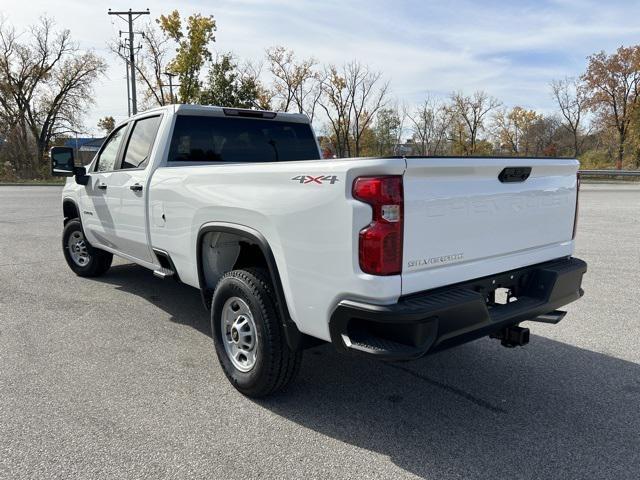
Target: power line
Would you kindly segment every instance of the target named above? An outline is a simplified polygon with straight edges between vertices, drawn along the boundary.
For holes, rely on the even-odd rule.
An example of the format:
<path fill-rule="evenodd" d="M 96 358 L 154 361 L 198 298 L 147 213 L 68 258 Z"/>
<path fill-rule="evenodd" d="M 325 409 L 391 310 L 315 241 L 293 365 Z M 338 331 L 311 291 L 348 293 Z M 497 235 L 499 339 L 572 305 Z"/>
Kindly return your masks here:
<path fill-rule="evenodd" d="M 119 32 L 122 33 L 128 33 L 128 46 L 129 54 L 128 67 L 130 67 L 130 79 L 131 105 L 132 112 L 135 116 L 137 112 L 137 102 L 135 76 L 135 60 L 134 35 L 138 32 L 134 32 L 133 27 L 133 22 L 141 16 L 150 14 L 149 9 L 145 11 L 133 11 L 130 9 L 127 11 L 112 11 L 109 8 L 108 15 L 115 15 L 128 22 L 128 32 Z M 125 39 L 125 44 L 120 46 L 126 49 L 127 43 Z"/>

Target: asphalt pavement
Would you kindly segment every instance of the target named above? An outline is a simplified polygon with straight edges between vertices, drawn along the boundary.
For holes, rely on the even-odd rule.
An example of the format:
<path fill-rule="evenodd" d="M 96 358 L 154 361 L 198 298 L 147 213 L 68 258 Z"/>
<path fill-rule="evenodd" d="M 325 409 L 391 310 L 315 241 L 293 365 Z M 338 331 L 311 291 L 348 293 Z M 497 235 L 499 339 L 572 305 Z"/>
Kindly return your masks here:
<path fill-rule="evenodd" d="M 0 479 L 199 478 L 216 479 L 351 478 L 508 479 L 639 479 L 640 471 L 640 185 L 587 185 L 583 186 L 576 256 L 586 260 L 590 268 L 584 280 L 585 297 L 568 307 L 569 314 L 558 326 L 531 324 L 531 343 L 525 348 L 505 349 L 496 340 L 481 340 L 413 362 L 390 364 L 338 355 L 329 344 L 306 351 L 298 380 L 285 394 L 258 401 L 245 398 L 230 386 L 218 365 L 209 334 L 209 320 L 196 289 L 154 277 L 151 272 L 120 260 L 100 279 L 77 278 L 65 264 L 60 246 L 61 222 L 60 187 L 0 187 Z"/>

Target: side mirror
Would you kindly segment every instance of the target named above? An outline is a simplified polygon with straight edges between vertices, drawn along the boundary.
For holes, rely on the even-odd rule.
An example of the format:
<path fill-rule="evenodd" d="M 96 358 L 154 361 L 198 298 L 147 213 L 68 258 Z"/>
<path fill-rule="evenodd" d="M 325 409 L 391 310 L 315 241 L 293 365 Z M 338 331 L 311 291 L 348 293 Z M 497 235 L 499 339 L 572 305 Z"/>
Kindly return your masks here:
<path fill-rule="evenodd" d="M 51 172 L 52 176 L 70 177 L 75 175 L 75 167 L 74 162 L 73 149 L 68 147 L 52 147 L 50 151 L 51 165 Z"/>
<path fill-rule="evenodd" d="M 52 176 L 59 176 L 66 177 L 75 176 L 76 183 L 87 186 L 89 178 L 86 174 L 86 170 L 85 167 L 76 167 L 74 162 L 73 149 L 69 147 L 52 147 L 50 151 L 51 165 L 51 170 Z"/>

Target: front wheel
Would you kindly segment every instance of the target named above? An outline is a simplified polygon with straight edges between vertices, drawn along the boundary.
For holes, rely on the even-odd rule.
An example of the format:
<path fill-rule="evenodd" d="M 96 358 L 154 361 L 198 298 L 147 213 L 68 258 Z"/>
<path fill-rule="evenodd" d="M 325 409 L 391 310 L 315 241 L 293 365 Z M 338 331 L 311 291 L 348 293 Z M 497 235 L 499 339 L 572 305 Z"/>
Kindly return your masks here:
<path fill-rule="evenodd" d="M 212 331 L 216 352 L 224 373 L 237 390 L 250 397 L 262 397 L 283 389 L 292 381 L 298 371 L 302 355 L 301 350 L 293 350 L 288 346 L 277 310 L 272 286 L 266 273 L 260 269 L 249 268 L 245 270 L 235 270 L 224 275 L 218 283 L 213 296 L 211 314 Z"/>
<path fill-rule="evenodd" d="M 113 255 L 109 253 L 94 247 L 85 238 L 81 223 L 78 219 L 73 219 L 66 223 L 63 232 L 62 245 L 65 259 L 70 268 L 78 275 L 84 277 L 95 277 L 104 274 L 111 266 Z"/>

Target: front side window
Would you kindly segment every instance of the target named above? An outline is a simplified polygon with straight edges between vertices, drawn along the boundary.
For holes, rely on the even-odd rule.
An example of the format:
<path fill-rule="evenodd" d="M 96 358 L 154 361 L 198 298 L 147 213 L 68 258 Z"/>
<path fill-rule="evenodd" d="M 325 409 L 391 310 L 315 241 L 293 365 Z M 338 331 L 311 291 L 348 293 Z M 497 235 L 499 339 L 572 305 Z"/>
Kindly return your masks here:
<path fill-rule="evenodd" d="M 161 116 L 155 116 L 146 118 L 136 121 L 128 142 L 121 169 L 138 168 L 143 168 L 147 165 L 151 151 L 160 124 Z"/>
<path fill-rule="evenodd" d="M 301 160 L 315 160 L 320 158 L 316 142 L 310 125 L 302 123 L 286 122 L 276 120 L 180 115 L 176 120 L 168 161 L 173 162 L 187 161 L 192 162 L 271 162 Z"/>
<path fill-rule="evenodd" d="M 126 126 L 122 126 L 112 134 L 106 142 L 98 157 L 95 169 L 96 172 L 108 172 L 116 169 L 116 161 L 118 156 L 118 152 L 126 130 Z"/>

